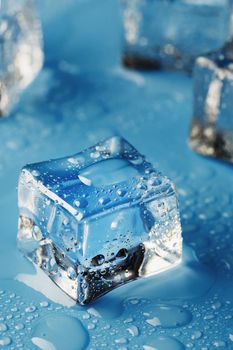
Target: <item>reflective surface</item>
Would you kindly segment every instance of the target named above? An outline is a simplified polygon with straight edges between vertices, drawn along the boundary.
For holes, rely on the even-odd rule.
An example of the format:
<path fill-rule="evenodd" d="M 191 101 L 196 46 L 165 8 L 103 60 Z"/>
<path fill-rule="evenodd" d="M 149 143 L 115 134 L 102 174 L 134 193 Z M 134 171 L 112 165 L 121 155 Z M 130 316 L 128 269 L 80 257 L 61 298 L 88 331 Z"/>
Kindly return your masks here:
<path fill-rule="evenodd" d="M 232 349 L 233 307 L 232 279 L 233 275 L 232 222 L 232 210 L 233 198 L 231 166 L 206 157 L 202 157 L 190 150 L 187 144 L 192 112 L 192 79 L 182 74 L 161 72 L 139 73 L 120 68 L 119 9 L 115 0 L 98 0 L 98 7 L 95 0 L 59 2 L 54 12 L 54 0 L 41 4 L 40 10 L 45 31 L 46 65 L 32 86 L 23 97 L 15 113 L 6 119 L 1 119 L 0 128 L 1 147 L 0 152 L 0 211 L 1 215 L 0 226 L 0 315 L 1 331 L 0 338 L 6 349 L 38 349 L 33 340 L 43 348 L 62 345 L 66 350 L 73 350 L 74 342 L 86 349 L 140 349 L 159 346 L 164 350 L 184 348 Z M 156 276 L 137 280 L 107 294 L 89 306 L 76 306 L 70 298 L 58 288 L 53 288 L 53 284 L 47 276 L 22 257 L 16 246 L 16 239 L 18 215 L 16 187 L 21 168 L 25 165 L 72 154 L 116 133 L 122 135 L 142 153 L 147 155 L 148 160 L 176 183 L 179 199 L 184 240 L 183 261 L 179 266 Z M 72 332 L 62 326 L 71 317 Z M 65 26 L 61 26 L 65 18 L 69 18 Z M 71 38 L 69 34 L 71 28 L 75 34 Z M 48 321 L 53 318 L 55 326 Z"/>

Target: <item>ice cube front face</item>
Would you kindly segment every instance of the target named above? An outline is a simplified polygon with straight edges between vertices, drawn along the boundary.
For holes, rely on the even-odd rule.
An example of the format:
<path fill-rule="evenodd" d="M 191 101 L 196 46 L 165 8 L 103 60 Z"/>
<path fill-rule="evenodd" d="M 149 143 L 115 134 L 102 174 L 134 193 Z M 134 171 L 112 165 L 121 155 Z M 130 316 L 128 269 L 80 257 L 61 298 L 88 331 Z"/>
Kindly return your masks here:
<path fill-rule="evenodd" d="M 121 0 L 123 11 L 125 33 L 123 61 L 127 66 L 136 67 L 160 68 L 160 67 L 191 70 L 195 57 L 211 52 L 221 50 L 230 38 L 230 20 L 232 9 L 231 0 L 125 0 Z"/>
<path fill-rule="evenodd" d="M 81 304 L 86 304 L 116 287 L 136 278 L 157 274 L 176 265 L 181 261 L 182 247 L 181 229 L 176 195 L 172 183 L 158 172 L 126 141 L 119 137 L 113 137 L 73 156 L 25 166 L 22 170 L 19 182 L 19 217 L 18 246 L 26 257 L 44 270 L 51 279 L 72 298 Z"/>
<path fill-rule="evenodd" d="M 233 61 L 216 58 L 215 60 L 207 57 L 201 57 L 197 59 L 194 71 L 194 97 L 193 118 L 189 142 L 191 147 L 196 151 L 202 154 L 219 158 L 233 163 L 233 76 Z"/>
<path fill-rule="evenodd" d="M 43 61 L 42 42 L 40 24 L 35 11 L 33 0 L 21 0 L 17 1 L 11 0 L 2 0 L 0 4 L 0 115 L 7 115 L 17 100 L 21 91 L 29 85 L 41 68 Z"/>

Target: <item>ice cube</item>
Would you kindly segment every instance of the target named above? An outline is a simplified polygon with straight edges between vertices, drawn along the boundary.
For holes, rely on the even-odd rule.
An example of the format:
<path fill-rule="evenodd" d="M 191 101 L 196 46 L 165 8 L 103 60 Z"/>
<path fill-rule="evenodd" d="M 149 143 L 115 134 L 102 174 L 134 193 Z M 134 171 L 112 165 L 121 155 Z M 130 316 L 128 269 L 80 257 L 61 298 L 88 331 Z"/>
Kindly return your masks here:
<path fill-rule="evenodd" d="M 42 66 L 43 61 L 42 42 L 40 24 L 35 11 L 33 0 L 22 0 L 18 1 L 8 0 L 2 0 L 0 3 L 0 115 L 7 115 L 14 104 L 16 102 L 21 91 L 25 89 L 32 81 Z"/>
<path fill-rule="evenodd" d="M 229 60 L 221 58 L 201 57 L 197 59 L 194 71 L 194 96 L 193 119 L 190 136 L 190 146 L 196 151 L 202 154 L 220 158 L 228 161 L 233 162 L 233 60 Z"/>
<path fill-rule="evenodd" d="M 153 275 L 177 265 L 181 261 L 182 247 L 181 229 L 176 195 L 173 184 L 152 167 L 138 151 L 122 138 L 114 136 L 73 156 L 25 166 L 22 170 L 19 182 L 19 215 L 18 246 L 27 258 L 41 267 L 52 280 L 72 298 L 83 305 L 118 286 L 136 278 Z"/>
<path fill-rule="evenodd" d="M 194 60 L 197 56 L 220 50 L 230 40 L 231 26 L 231 19 L 232 7 L 231 0 L 129 0 L 122 0 L 125 34 L 124 55 L 123 60 L 126 65 L 135 67 L 139 66 L 150 67 L 162 67 L 191 69 Z"/>

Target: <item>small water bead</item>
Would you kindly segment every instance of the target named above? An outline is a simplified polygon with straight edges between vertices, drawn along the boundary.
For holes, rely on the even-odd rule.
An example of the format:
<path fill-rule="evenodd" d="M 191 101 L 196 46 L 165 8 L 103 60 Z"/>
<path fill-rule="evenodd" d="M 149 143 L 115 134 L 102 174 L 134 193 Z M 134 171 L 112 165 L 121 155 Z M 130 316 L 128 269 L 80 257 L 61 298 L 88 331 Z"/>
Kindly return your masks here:
<path fill-rule="evenodd" d="M 36 310 L 36 306 L 32 305 L 30 306 L 26 308 L 25 307 L 25 312 L 28 313 L 32 313 Z"/>
<path fill-rule="evenodd" d="M 99 202 L 101 205 L 105 205 L 110 202 L 110 198 L 106 197 L 101 197 L 99 200 Z"/>
<path fill-rule="evenodd" d="M 75 280 L 77 277 L 77 273 L 74 268 L 70 266 L 69 268 L 68 266 L 67 273 L 68 277 L 73 280 Z"/>
<path fill-rule="evenodd" d="M 137 326 L 133 325 L 128 328 L 127 329 L 128 332 L 134 337 L 138 336 L 139 334 L 139 330 Z"/>
<path fill-rule="evenodd" d="M 10 345 L 12 341 L 12 339 L 11 338 L 7 336 L 8 337 L 4 337 L 0 338 L 0 347 L 4 347 Z"/>
<path fill-rule="evenodd" d="M 16 324 L 15 327 L 16 330 L 19 331 L 23 329 L 24 329 L 25 325 L 24 327 L 24 324 L 20 323 L 21 324 Z"/>
<path fill-rule="evenodd" d="M 126 194 L 127 193 L 126 190 L 120 189 L 119 190 L 118 188 L 117 193 L 120 197 L 124 197 Z"/>
<path fill-rule="evenodd" d="M 32 170 L 32 172 L 31 172 L 33 176 L 37 177 L 40 176 L 40 172 L 37 170 Z"/>
<path fill-rule="evenodd" d="M 193 340 L 196 340 L 201 338 L 203 334 L 202 332 L 197 330 L 198 331 L 194 331 L 191 336 L 192 341 Z"/>
<path fill-rule="evenodd" d="M 212 309 L 217 310 L 219 310 L 222 306 L 222 304 L 218 301 L 216 302 L 211 305 Z"/>
<path fill-rule="evenodd" d="M 88 201 L 84 198 L 80 198 L 80 199 L 75 200 L 74 203 L 75 206 L 80 208 L 84 208 L 88 205 Z"/>
<path fill-rule="evenodd" d="M 8 328 L 6 324 L 4 323 L 0 323 L 0 332 L 5 332 Z"/>
<path fill-rule="evenodd" d="M 96 328 L 94 327 L 96 327 L 94 323 L 89 323 L 87 326 L 88 330 L 92 330 Z"/>
<path fill-rule="evenodd" d="M 70 164 L 75 165 L 81 164 L 85 161 L 84 158 L 80 157 L 71 157 L 66 160 L 70 163 Z"/>
<path fill-rule="evenodd" d="M 221 340 L 217 340 L 213 342 L 213 346 L 217 348 L 225 348 L 226 346 L 226 342 Z"/>
<path fill-rule="evenodd" d="M 90 155 L 91 158 L 96 159 L 100 157 L 100 152 L 98 151 L 94 151 L 96 152 L 91 152 Z"/>
<path fill-rule="evenodd" d="M 40 301 L 40 306 L 43 308 L 45 308 L 49 306 L 49 302 L 47 301 L 42 301 L 41 303 Z"/>
<path fill-rule="evenodd" d="M 115 339 L 115 343 L 120 344 L 126 344 L 128 342 L 127 338 L 122 337 L 122 338 Z"/>
<path fill-rule="evenodd" d="M 138 156 L 132 159 L 130 159 L 130 162 L 135 165 L 140 165 L 143 161 L 144 157 L 140 155 L 138 155 Z"/>

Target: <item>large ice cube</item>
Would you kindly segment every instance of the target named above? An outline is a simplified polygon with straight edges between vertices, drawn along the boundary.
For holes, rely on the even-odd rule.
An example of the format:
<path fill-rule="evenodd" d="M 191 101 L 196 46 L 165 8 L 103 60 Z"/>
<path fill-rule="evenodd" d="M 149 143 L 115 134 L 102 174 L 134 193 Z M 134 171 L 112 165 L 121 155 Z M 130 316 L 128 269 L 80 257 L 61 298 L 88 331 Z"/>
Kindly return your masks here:
<path fill-rule="evenodd" d="M 231 0 L 122 0 L 125 34 L 124 56 L 123 60 L 127 66 L 144 66 L 181 68 L 190 69 L 194 60 L 197 56 L 220 50 L 230 39 L 231 27 L 230 22 L 232 9 Z"/>
<path fill-rule="evenodd" d="M 33 0 L 22 0 L 18 1 L 8 0 L 2 0 L 0 3 L 0 115 L 7 115 L 16 101 L 21 91 L 27 87 L 35 77 L 42 65 L 43 61 L 42 42 L 40 26 L 34 7 L 34 3 Z"/>
<path fill-rule="evenodd" d="M 193 119 L 190 137 L 190 146 L 198 152 L 205 155 L 217 157 L 228 161 L 233 162 L 233 60 L 228 60 L 219 58 L 213 59 L 206 57 L 201 57 L 197 59 L 194 71 L 194 96 Z"/>
<path fill-rule="evenodd" d="M 126 141 L 119 137 L 113 137 L 73 156 L 25 166 L 22 171 L 19 182 L 19 220 L 18 245 L 26 257 L 41 267 L 58 286 L 79 303 L 85 304 L 125 282 L 141 277 L 156 274 L 178 264 L 181 260 L 182 246 L 181 230 L 177 200 L 173 185 L 168 179 L 159 173 Z"/>

